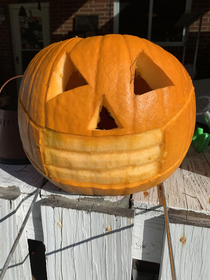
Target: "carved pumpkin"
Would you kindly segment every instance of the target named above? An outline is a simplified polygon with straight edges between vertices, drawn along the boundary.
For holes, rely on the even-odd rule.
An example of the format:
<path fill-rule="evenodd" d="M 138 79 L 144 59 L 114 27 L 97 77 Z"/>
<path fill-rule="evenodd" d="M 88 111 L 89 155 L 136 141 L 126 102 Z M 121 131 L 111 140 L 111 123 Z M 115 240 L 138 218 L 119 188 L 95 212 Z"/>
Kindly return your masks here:
<path fill-rule="evenodd" d="M 195 116 L 195 100 L 194 89 L 189 75 L 178 60 L 160 47 L 144 39 L 128 35 L 116 35 L 111 35 L 91 37 L 84 39 L 76 38 L 52 44 L 39 52 L 31 62 L 25 72 L 21 85 L 19 96 L 19 127 L 24 149 L 31 162 L 40 173 L 62 189 L 73 193 L 93 195 L 123 195 L 145 190 L 154 186 L 168 178 L 178 167 L 182 161 L 190 145 L 194 130 Z"/>

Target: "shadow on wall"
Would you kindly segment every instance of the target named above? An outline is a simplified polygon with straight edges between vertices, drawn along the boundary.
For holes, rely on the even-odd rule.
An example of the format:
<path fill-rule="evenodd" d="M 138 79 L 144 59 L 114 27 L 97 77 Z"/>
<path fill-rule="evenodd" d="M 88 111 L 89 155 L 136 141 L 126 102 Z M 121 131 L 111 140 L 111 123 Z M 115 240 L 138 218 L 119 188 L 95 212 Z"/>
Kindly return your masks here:
<path fill-rule="evenodd" d="M 89 2 L 86 0 L 72 1 L 68 3 L 63 1 L 59 1 L 59 5 L 58 2 L 53 0 L 54 1 L 50 1 L 51 33 L 51 42 L 55 42 L 63 40 L 70 38 L 67 31 L 73 31 L 74 36 L 76 35 L 79 37 L 83 37 L 85 36 L 81 36 L 81 30 L 77 30 L 76 32 L 75 25 L 75 16 L 80 15 L 99 15 L 99 20 L 102 16 L 103 19 L 103 15 L 101 11 L 91 12 L 87 10 L 84 6 L 86 2 Z M 111 12 L 113 8 L 113 1 L 111 0 L 106 5 L 106 16 L 107 18 L 107 10 L 109 10 L 109 19 L 107 23 L 102 26 L 97 30 L 96 35 L 102 35 L 110 33 L 113 33 L 113 17 L 111 17 Z M 64 25 L 67 20 L 73 17 L 73 30 L 70 26 L 69 30 L 65 29 L 63 33 L 64 34 L 60 34 L 56 31 L 63 25 Z M 69 14 L 65 12 L 67 11 L 65 10 L 69 10 Z M 88 31 L 86 30 L 82 30 L 83 31 Z M 101 10 L 103 9 L 102 7 Z M 84 8 L 84 13 L 83 11 Z"/>

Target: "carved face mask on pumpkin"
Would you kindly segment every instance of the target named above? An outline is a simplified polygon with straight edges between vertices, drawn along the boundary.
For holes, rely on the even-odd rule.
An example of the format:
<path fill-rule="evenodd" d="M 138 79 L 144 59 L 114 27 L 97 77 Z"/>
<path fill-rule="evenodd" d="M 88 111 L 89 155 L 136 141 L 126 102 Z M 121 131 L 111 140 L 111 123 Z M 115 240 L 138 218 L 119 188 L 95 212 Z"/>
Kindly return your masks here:
<path fill-rule="evenodd" d="M 152 187 L 163 181 L 177 169 L 184 157 L 190 145 L 194 129 L 195 117 L 195 95 L 191 80 L 185 69 L 176 58 L 158 46 L 148 41 L 134 36 L 112 35 L 90 37 L 85 39 L 77 38 L 53 44 L 39 52 L 29 65 L 22 80 L 19 96 L 19 126 L 24 149 L 28 157 L 37 170 L 55 184 L 67 191 L 80 194 L 113 195 L 123 195 L 144 190 Z"/>

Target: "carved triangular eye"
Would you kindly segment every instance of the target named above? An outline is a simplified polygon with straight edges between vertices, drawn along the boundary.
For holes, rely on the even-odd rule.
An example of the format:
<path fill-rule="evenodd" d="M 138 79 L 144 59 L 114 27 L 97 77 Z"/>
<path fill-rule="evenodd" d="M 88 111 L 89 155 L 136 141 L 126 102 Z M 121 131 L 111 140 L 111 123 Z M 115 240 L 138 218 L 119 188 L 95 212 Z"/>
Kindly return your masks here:
<path fill-rule="evenodd" d="M 55 66 L 51 74 L 51 77 L 49 83 L 47 95 L 47 101 L 64 92 L 81 86 L 87 85 L 86 81 L 79 72 L 74 65 L 69 56 L 67 53 L 64 53 L 62 57 L 58 59 L 57 65 L 55 62 Z"/>
<path fill-rule="evenodd" d="M 131 80 L 134 84 L 134 94 L 136 95 L 140 95 L 149 92 L 149 91 L 158 89 L 174 85 L 170 78 L 168 77 L 160 67 L 153 62 L 151 58 L 147 56 L 144 52 L 141 52 L 137 58 L 134 62 L 131 68 Z"/>
<path fill-rule="evenodd" d="M 100 130 L 109 130 L 118 128 L 122 128 L 122 126 L 111 108 L 105 96 L 102 96 L 102 97 L 96 107 L 95 112 L 89 124 L 88 129 L 91 130 L 97 129 Z"/>
<path fill-rule="evenodd" d="M 139 95 L 143 94 L 152 90 L 145 80 L 142 78 L 138 72 L 135 73 L 134 82 L 134 91 L 135 95 Z"/>
<path fill-rule="evenodd" d="M 78 69 L 74 69 L 74 70 L 71 75 L 66 86 L 65 91 L 71 90 L 78 87 L 83 86 L 88 84 L 81 74 L 76 70 Z"/>

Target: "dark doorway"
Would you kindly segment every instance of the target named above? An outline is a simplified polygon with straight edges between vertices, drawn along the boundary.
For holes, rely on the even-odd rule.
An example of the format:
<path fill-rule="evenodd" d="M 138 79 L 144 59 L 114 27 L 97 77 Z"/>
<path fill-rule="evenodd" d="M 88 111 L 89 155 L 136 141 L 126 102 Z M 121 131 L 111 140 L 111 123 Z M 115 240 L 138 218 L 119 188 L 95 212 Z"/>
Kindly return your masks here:
<path fill-rule="evenodd" d="M 128 34 L 137 36 L 143 38 L 148 38 L 149 14 L 150 4 L 152 8 L 151 29 L 150 31 L 151 35 L 151 41 L 156 42 L 181 42 L 183 38 L 183 27 L 176 26 L 176 24 L 181 17 L 185 12 L 186 6 L 186 2 L 189 2 L 191 0 L 155 0 L 151 1 L 147 0 L 120 0 L 119 32 L 121 34 Z"/>
<path fill-rule="evenodd" d="M 122 34 L 126 34 L 135 35 L 143 38 L 147 38 L 148 26 L 149 1 L 147 0 L 120 0 L 120 6 L 119 27 L 119 33 Z"/>

